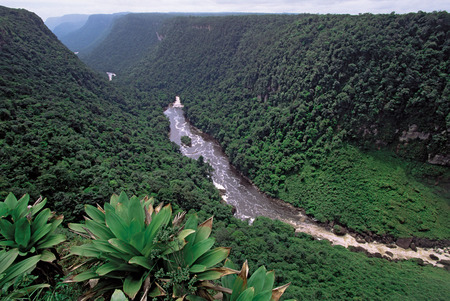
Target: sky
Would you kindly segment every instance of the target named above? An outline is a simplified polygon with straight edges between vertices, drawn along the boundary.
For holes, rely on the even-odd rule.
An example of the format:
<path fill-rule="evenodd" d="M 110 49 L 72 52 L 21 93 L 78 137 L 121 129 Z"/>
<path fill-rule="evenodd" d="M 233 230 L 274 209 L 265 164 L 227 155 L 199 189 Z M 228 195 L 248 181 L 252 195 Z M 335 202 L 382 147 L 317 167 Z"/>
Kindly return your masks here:
<path fill-rule="evenodd" d="M 45 21 L 49 17 L 57 17 L 68 14 L 95 14 L 102 13 L 106 14 L 120 12 L 244 12 L 267 13 L 317 13 L 322 14 L 331 13 L 346 14 L 371 13 L 404 13 L 422 11 L 428 12 L 445 10 L 450 12 L 450 0 L 278 0 L 274 1 L 262 0 L 24 0 L 0 0 L 0 5 L 12 8 L 24 8 L 37 14 Z"/>

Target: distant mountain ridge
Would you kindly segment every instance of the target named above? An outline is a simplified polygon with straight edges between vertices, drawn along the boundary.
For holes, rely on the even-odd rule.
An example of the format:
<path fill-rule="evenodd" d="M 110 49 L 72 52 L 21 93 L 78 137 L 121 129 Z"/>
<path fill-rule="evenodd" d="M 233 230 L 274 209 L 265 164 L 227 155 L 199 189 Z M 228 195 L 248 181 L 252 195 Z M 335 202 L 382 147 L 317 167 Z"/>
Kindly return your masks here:
<path fill-rule="evenodd" d="M 85 23 L 78 29 L 74 31 L 68 32 L 67 34 L 59 36 L 60 41 L 73 51 L 80 52 L 86 51 L 90 48 L 94 47 L 96 43 L 100 42 L 109 32 L 115 19 L 127 13 L 117 13 L 115 14 L 102 14 L 90 15 Z"/>
<path fill-rule="evenodd" d="M 119 73 L 125 68 L 138 62 L 148 52 L 150 47 L 154 45 L 159 41 L 158 32 L 164 21 L 174 16 L 171 14 L 149 14 L 140 14 L 130 13 L 115 20 L 109 33 L 89 51 L 81 52 L 79 56 L 86 64 L 98 71 Z"/>
<path fill-rule="evenodd" d="M 45 24 L 51 31 L 55 33 L 54 31 L 57 27 L 65 24 L 67 25 L 71 24 L 72 27 L 73 25 L 73 30 L 75 30 L 82 27 L 86 22 L 89 16 L 90 15 L 84 14 L 68 14 L 70 15 L 66 15 L 58 17 L 50 17 L 45 20 Z"/>

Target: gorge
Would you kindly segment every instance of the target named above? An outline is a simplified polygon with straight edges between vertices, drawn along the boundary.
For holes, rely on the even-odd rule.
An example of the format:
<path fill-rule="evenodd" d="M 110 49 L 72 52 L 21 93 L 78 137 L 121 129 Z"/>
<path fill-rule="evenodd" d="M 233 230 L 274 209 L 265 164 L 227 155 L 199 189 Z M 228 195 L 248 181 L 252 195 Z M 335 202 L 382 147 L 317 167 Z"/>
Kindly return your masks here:
<path fill-rule="evenodd" d="M 208 135 L 203 133 L 195 127 L 185 118 L 180 99 L 177 95 L 176 101 L 167 108 L 164 113 L 170 121 L 170 140 L 178 144 L 183 155 L 197 160 L 201 157 L 213 167 L 212 179 L 216 187 L 222 192 L 224 201 L 235 208 L 235 216 L 240 219 L 247 220 L 251 223 L 257 216 L 263 216 L 282 221 L 291 225 L 299 232 L 307 233 L 318 239 L 325 239 L 336 245 L 361 248 L 372 255 L 376 254 L 390 260 L 420 258 L 424 262 L 441 267 L 445 266 L 438 261 L 450 259 L 448 247 L 440 248 L 414 248 L 415 250 L 398 247 L 393 244 L 388 245 L 378 242 L 357 241 L 354 236 L 347 233 L 340 235 L 336 234 L 313 219 L 304 214 L 302 210 L 284 202 L 267 196 L 258 190 L 253 184 L 231 165 L 226 155 L 218 142 Z M 189 136 L 192 141 L 192 146 L 187 146 L 181 143 L 181 136 Z"/>

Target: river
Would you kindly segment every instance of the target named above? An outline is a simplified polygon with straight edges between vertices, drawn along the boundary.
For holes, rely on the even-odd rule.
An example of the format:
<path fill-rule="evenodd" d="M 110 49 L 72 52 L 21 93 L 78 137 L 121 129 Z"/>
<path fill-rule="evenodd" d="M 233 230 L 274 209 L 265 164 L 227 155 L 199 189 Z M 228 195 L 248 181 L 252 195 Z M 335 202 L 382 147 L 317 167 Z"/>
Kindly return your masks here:
<path fill-rule="evenodd" d="M 349 234 L 339 236 L 316 223 L 310 218 L 302 213 L 302 211 L 282 201 L 270 198 L 263 194 L 232 166 L 216 140 L 197 129 L 186 120 L 179 97 L 177 97 L 176 102 L 163 113 L 170 119 L 170 140 L 178 144 L 183 155 L 195 159 L 201 156 L 214 168 L 212 176 L 214 184 L 223 194 L 223 199 L 229 204 L 236 208 L 235 217 L 251 222 L 258 216 L 263 216 L 283 221 L 293 226 L 299 232 L 303 232 L 311 235 L 318 239 L 325 239 L 336 245 L 361 247 L 370 253 L 377 253 L 393 259 L 401 259 L 420 258 L 426 262 L 435 265 L 442 266 L 430 258 L 430 254 L 434 254 L 439 259 L 449 259 L 450 255 L 442 250 L 438 250 L 418 248 L 414 251 L 410 249 L 395 248 L 389 247 L 384 244 L 375 242 L 371 243 L 365 243 L 357 242 L 355 238 Z M 192 142 L 190 147 L 181 143 L 181 136 L 189 136 Z"/>

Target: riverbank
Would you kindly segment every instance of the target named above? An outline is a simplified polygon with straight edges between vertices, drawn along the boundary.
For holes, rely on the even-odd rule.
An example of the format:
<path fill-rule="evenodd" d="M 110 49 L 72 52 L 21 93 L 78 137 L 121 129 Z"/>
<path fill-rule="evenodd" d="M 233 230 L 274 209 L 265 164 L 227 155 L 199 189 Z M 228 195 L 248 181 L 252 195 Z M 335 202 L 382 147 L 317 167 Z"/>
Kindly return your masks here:
<path fill-rule="evenodd" d="M 189 136 L 192 140 L 192 147 L 181 146 L 182 153 L 187 156 L 196 159 L 201 156 L 210 163 L 214 170 L 213 175 L 213 181 L 215 185 L 221 192 L 224 201 L 234 207 L 236 211 L 235 216 L 241 219 L 253 221 L 257 216 L 264 216 L 285 222 L 293 226 L 297 232 L 304 232 L 320 240 L 328 240 L 333 245 L 340 245 L 355 251 L 365 252 L 370 256 L 384 258 L 390 260 L 402 260 L 416 258 L 420 263 L 443 267 L 450 263 L 450 257 L 448 248 L 421 248 L 417 246 L 411 248 L 411 241 L 404 249 L 392 242 L 388 244 L 376 241 L 373 237 L 365 239 L 361 234 L 344 231 L 337 231 L 341 226 L 335 228 L 330 225 L 320 223 L 307 216 L 302 210 L 282 201 L 271 198 L 264 194 L 229 163 L 228 159 L 215 139 L 193 127 L 185 117 L 182 110 L 182 106 L 179 96 L 175 102 L 165 112 L 171 123 L 170 139 L 181 147 L 180 136 Z"/>

